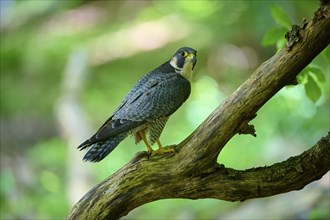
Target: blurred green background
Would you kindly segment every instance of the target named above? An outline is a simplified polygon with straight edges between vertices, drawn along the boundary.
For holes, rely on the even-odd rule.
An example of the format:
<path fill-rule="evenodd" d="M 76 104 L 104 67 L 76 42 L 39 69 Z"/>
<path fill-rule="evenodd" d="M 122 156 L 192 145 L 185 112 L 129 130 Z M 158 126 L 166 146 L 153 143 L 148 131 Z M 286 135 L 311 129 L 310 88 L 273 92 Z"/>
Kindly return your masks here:
<path fill-rule="evenodd" d="M 75 203 L 92 187 L 113 173 L 130 160 L 136 152 L 146 150 L 142 143 L 135 147 L 133 139 L 129 138 L 123 142 L 104 160 L 98 164 L 86 163 L 81 160 L 85 152 L 80 152 L 76 148 L 81 142 L 90 137 L 110 115 L 137 80 L 144 74 L 168 60 L 177 49 L 183 46 L 189 46 L 198 50 L 198 61 L 195 69 L 191 97 L 170 119 L 161 138 L 164 145 L 178 143 L 190 134 L 215 108 L 241 85 L 261 63 L 268 59 L 284 44 L 283 35 L 289 28 L 288 23 L 301 24 L 303 18 L 310 19 L 318 6 L 318 1 L 96 1 L 80 0 L 76 1 L 34 0 L 0 0 L 1 16 L 1 112 L 0 116 L 1 140 L 1 219 L 63 219 Z M 253 121 L 257 131 L 257 138 L 250 136 L 235 136 L 220 154 L 218 160 L 227 167 L 239 169 L 270 165 L 302 152 L 310 147 L 329 131 L 329 48 L 314 60 L 311 67 L 318 71 L 306 70 L 298 86 L 284 88 L 263 107 Z M 133 210 L 125 219 L 329 219 L 329 173 L 320 180 L 310 184 L 302 190 L 272 197 L 236 203 L 207 199 L 193 201 L 180 199 L 156 201 Z"/>

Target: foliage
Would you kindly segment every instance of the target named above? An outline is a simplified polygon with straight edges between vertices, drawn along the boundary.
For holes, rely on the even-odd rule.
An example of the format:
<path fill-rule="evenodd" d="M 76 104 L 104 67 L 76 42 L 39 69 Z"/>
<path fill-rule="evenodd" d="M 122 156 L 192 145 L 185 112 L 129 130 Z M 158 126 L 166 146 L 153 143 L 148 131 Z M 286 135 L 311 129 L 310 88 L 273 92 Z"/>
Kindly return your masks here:
<path fill-rule="evenodd" d="M 164 144 L 178 143 L 193 131 L 217 105 L 237 89 L 240 84 L 252 73 L 254 69 L 275 52 L 273 47 L 282 48 L 285 44 L 284 34 L 292 24 L 300 24 L 303 17 L 311 18 L 318 5 L 312 1 L 267 1 L 263 2 L 245 1 L 71 1 L 34 0 L 23 1 L 6 0 L 1 2 L 0 92 L 1 128 L 1 195 L 1 219 L 46 219 L 63 218 L 73 204 L 73 193 L 80 194 L 74 199 L 79 199 L 87 190 L 126 163 L 138 151 L 145 150 L 143 145 L 134 146 L 132 138 L 125 140 L 104 162 L 97 164 L 88 164 L 81 161 L 83 154 L 74 148 L 95 131 L 111 113 L 140 76 L 167 60 L 177 48 L 186 45 L 198 49 L 198 57 L 191 96 L 181 109 L 171 117 L 161 137 Z M 252 121 L 257 131 L 257 138 L 246 136 L 235 136 L 217 159 L 226 166 L 241 169 L 274 163 L 301 152 L 312 145 L 329 130 L 329 89 L 329 75 L 325 74 L 328 70 L 329 50 L 327 50 L 298 76 L 299 85 L 283 89 L 258 112 L 258 117 Z M 126 218 L 164 218 L 189 219 L 230 217 L 238 213 L 247 218 L 257 218 L 263 214 L 260 206 L 280 200 L 283 206 L 275 208 L 280 218 L 329 218 L 329 213 L 322 208 L 330 201 L 325 199 L 326 193 L 321 193 L 311 199 L 311 194 L 316 195 L 314 189 L 307 188 L 299 192 L 290 194 L 310 201 L 297 210 L 287 210 L 285 195 L 266 199 L 261 202 L 232 203 L 212 200 L 189 201 L 177 200 L 161 201 L 149 204 L 134 211 Z M 77 60 L 73 67 L 87 66 L 81 79 L 83 84 L 74 98 L 83 112 L 90 131 L 82 137 L 68 136 L 65 129 L 59 126 L 58 107 L 63 95 L 71 96 L 70 90 L 65 90 L 65 73 L 77 53 L 85 55 L 86 61 Z M 325 192 L 324 182 L 315 183 L 318 192 Z M 69 188 L 70 178 L 79 180 L 74 189 Z M 81 179 L 82 172 L 86 177 Z"/>

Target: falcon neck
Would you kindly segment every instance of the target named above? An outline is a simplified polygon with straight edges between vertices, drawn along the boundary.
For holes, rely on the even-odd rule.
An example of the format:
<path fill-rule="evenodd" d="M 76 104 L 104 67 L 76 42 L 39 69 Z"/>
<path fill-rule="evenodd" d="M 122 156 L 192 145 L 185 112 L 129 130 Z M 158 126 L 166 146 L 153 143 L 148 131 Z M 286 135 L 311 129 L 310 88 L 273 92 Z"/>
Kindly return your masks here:
<path fill-rule="evenodd" d="M 181 75 L 185 78 L 186 78 L 190 83 L 192 79 L 193 69 L 193 63 L 191 62 L 186 62 L 182 68 L 178 68 L 176 64 L 176 63 L 171 60 L 171 61 L 169 62 L 171 69 L 174 69 L 176 73 Z"/>
<path fill-rule="evenodd" d="M 191 62 L 186 62 L 183 67 L 180 71 L 180 74 L 184 77 L 190 82 L 192 81 L 193 69 L 193 63 Z"/>

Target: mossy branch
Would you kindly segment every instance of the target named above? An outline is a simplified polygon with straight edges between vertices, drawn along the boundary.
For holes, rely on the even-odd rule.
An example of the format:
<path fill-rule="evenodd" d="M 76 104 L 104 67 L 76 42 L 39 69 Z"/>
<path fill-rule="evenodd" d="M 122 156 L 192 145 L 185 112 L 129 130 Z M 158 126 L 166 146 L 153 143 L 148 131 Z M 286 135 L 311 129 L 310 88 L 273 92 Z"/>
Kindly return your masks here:
<path fill-rule="evenodd" d="M 294 83 L 298 73 L 305 67 L 325 48 L 329 45 L 330 37 L 330 11 L 328 6 L 323 5 L 318 10 L 311 21 L 300 26 L 296 26 L 285 36 L 288 40 L 287 46 L 261 65 L 258 69 L 189 136 L 185 140 L 175 147 L 177 153 L 148 157 L 145 152 L 140 152 L 126 165 L 87 193 L 72 209 L 67 219 L 117 219 L 125 215 L 133 209 L 149 202 L 167 198 L 186 198 L 190 199 L 213 198 L 231 201 L 239 201 L 254 198 L 264 197 L 301 189 L 309 183 L 320 178 L 330 170 L 330 147 L 329 134 L 323 138 L 310 149 L 298 156 L 290 158 L 285 161 L 271 166 L 240 171 L 225 167 L 217 163 L 217 157 L 227 142 L 237 133 L 246 133 L 255 135 L 254 127 L 247 123 L 256 116 L 257 111 L 284 86 Z"/>

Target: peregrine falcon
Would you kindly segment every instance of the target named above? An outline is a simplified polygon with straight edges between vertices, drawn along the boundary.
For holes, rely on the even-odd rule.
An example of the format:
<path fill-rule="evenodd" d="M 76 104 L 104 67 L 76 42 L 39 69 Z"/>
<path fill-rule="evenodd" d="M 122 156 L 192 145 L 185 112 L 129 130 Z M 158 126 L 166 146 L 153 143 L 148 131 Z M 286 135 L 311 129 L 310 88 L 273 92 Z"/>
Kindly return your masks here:
<path fill-rule="evenodd" d="M 83 159 L 84 161 L 98 162 L 105 158 L 116 146 L 130 134 L 134 136 L 136 144 L 143 140 L 149 153 L 154 154 L 166 152 L 166 149 L 162 147 L 159 138 L 164 127 L 170 115 L 174 113 L 189 97 L 191 89 L 190 83 L 194 67 L 196 63 L 196 55 L 197 51 L 188 47 L 183 47 L 176 52 L 171 59 L 152 71 L 143 76 L 134 86 L 111 116 L 99 129 L 92 137 L 81 144 L 78 149 L 82 150 L 86 148 L 90 148 Z M 155 152 L 150 146 L 157 142 L 159 149 Z"/>

